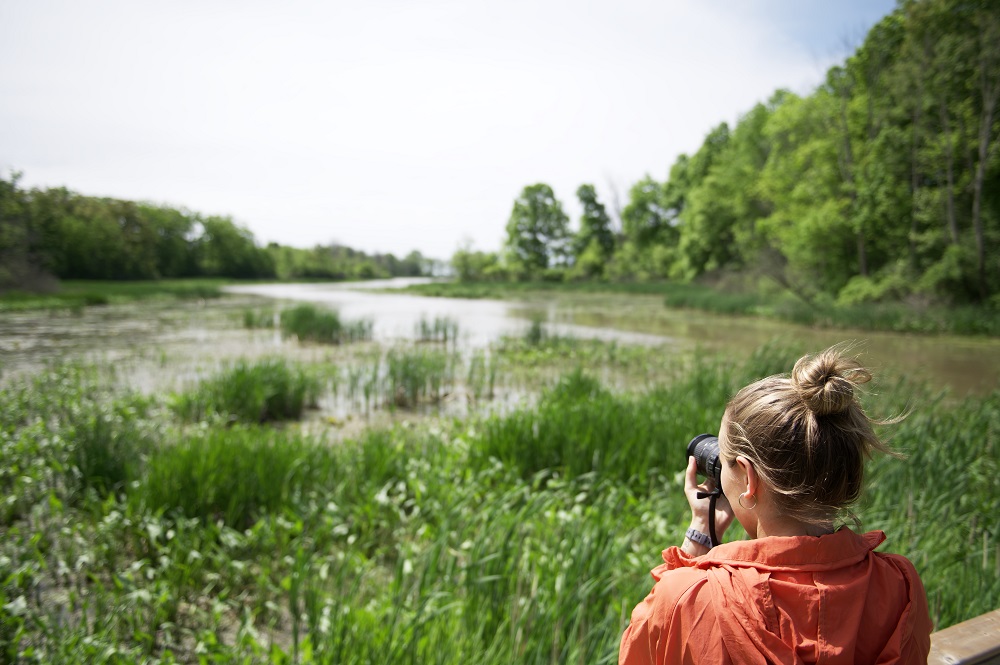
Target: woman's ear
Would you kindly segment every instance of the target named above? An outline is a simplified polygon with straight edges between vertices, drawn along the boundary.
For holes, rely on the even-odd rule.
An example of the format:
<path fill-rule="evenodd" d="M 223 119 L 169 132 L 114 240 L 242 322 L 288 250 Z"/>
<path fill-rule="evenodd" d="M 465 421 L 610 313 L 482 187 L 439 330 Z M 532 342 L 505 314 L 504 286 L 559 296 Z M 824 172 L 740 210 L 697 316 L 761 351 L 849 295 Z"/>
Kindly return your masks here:
<path fill-rule="evenodd" d="M 735 460 L 738 471 L 736 475 L 745 493 L 750 496 L 755 496 L 759 486 L 760 479 L 752 462 L 744 456 L 738 455 Z"/>

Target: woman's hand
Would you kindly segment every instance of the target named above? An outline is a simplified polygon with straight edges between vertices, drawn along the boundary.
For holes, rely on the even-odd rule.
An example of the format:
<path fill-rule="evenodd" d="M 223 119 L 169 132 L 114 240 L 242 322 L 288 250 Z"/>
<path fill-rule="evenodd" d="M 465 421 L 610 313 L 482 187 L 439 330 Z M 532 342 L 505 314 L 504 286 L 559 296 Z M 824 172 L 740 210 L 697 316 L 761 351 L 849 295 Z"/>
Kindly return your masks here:
<path fill-rule="evenodd" d="M 697 463 L 695 457 L 689 457 L 685 477 L 684 491 L 692 511 L 691 528 L 710 535 L 709 518 L 710 497 L 698 498 L 698 492 L 711 492 L 714 488 L 714 479 L 708 479 L 700 485 L 697 481 Z M 731 505 L 725 495 L 720 494 L 716 500 L 715 509 L 715 528 L 716 534 L 720 541 L 725 531 L 731 524 L 734 518 L 734 514 Z M 697 556 L 705 553 L 710 549 L 685 538 L 682 548 L 688 554 Z"/>

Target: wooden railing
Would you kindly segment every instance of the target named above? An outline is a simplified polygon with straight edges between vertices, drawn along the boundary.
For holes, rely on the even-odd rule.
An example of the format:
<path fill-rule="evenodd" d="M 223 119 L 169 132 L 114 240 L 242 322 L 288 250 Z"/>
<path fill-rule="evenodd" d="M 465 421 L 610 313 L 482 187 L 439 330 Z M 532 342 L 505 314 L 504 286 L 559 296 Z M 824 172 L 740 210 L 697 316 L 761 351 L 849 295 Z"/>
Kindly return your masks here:
<path fill-rule="evenodd" d="M 1000 665 L 1000 608 L 991 612 L 936 632 L 931 635 L 931 649 L 928 660 L 928 665 Z"/>

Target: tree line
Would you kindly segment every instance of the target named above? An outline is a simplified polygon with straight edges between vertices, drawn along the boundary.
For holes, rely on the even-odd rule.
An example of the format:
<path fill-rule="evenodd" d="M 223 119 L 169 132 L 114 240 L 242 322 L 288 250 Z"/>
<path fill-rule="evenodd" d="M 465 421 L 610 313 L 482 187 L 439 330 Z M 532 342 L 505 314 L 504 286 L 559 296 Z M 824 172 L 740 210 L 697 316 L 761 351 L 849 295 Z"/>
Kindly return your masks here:
<path fill-rule="evenodd" d="M 536 279 L 687 280 L 729 275 L 763 278 L 812 302 L 823 298 L 845 304 L 868 301 L 996 302 L 1000 281 L 1000 164 L 997 148 L 1000 125 L 1000 11 L 993 2 L 969 0 L 902 0 L 894 11 L 871 29 L 862 44 L 844 63 L 829 69 L 822 85 L 805 97 L 781 89 L 740 117 L 733 127 L 724 122 L 710 131 L 696 154 L 678 156 L 664 182 L 648 176 L 631 186 L 626 206 L 609 213 L 589 184 L 575 192 L 583 210 L 578 229 L 571 231 L 561 203 L 546 183 L 527 185 L 514 203 L 501 252 L 477 252 L 466 246 L 451 257 L 454 270 L 462 279 Z"/>
<path fill-rule="evenodd" d="M 50 287 L 55 279 L 140 280 L 189 277 L 357 279 L 428 274 L 431 264 L 416 250 L 401 259 L 391 254 L 369 254 L 336 244 L 303 249 L 273 244 L 260 247 L 250 231 L 226 216 L 206 216 L 183 209 L 132 201 L 79 195 L 64 188 L 26 189 L 19 186 L 20 175 L 16 173 L 0 178 L 0 290 L 18 289 L 29 290 Z"/>

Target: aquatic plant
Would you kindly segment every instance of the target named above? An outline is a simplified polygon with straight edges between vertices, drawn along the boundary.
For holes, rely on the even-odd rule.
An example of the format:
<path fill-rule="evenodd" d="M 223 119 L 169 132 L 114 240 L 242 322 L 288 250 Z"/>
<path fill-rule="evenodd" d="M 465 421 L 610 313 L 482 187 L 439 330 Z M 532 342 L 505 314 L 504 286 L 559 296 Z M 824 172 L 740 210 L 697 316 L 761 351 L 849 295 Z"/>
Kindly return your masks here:
<path fill-rule="evenodd" d="M 314 405 L 321 387 L 318 375 L 281 358 L 267 358 L 253 362 L 241 360 L 212 377 L 203 381 L 194 389 L 176 395 L 172 402 L 173 410 L 186 420 L 203 420 L 211 416 L 226 417 L 248 423 L 257 423 L 272 420 L 299 419 L 307 406 Z"/>
<path fill-rule="evenodd" d="M 322 309 L 305 303 L 280 312 L 280 325 L 284 334 L 297 337 L 300 341 L 311 341 L 330 344 L 338 344 L 371 340 L 373 330 L 373 322 L 368 319 L 353 321 L 342 321 L 337 311 Z"/>
<path fill-rule="evenodd" d="M 422 316 L 415 326 L 415 336 L 418 342 L 429 343 L 456 344 L 458 340 L 459 323 L 454 318 L 446 316 L 439 316 L 432 319 Z"/>

